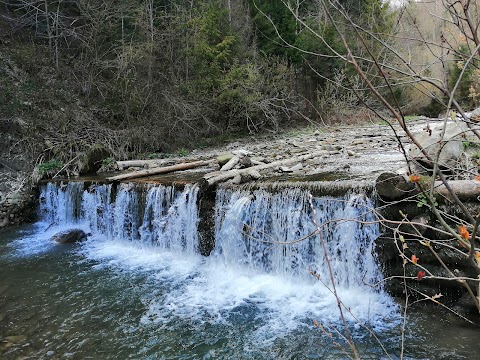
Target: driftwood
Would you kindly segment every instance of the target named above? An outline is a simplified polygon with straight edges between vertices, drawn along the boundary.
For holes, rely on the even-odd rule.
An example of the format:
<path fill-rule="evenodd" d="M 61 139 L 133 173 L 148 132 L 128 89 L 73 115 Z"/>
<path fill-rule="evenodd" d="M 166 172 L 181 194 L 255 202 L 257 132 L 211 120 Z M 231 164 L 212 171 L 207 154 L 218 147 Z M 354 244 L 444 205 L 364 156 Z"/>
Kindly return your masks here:
<path fill-rule="evenodd" d="M 376 189 L 378 194 L 385 199 L 399 200 L 419 193 L 420 191 L 413 182 L 409 181 L 406 176 L 388 172 L 390 173 L 383 173 L 376 179 Z M 475 180 L 451 180 L 447 182 L 449 185 L 460 200 L 464 201 L 471 200 L 476 200 L 480 195 L 480 182 Z M 451 194 L 445 186 L 442 181 L 435 181 L 434 188 L 435 194 L 451 199 Z"/>
<path fill-rule="evenodd" d="M 172 172 L 185 170 L 194 168 L 208 165 L 212 163 L 211 159 L 210 161 L 198 161 L 187 163 L 183 163 L 170 166 L 163 167 L 159 167 L 138 171 L 106 178 L 106 182 L 112 182 L 133 179 L 152 175 L 163 174 Z"/>
<path fill-rule="evenodd" d="M 480 182 L 473 180 L 452 180 L 447 182 L 449 185 L 460 200 L 464 201 L 471 200 L 477 200 L 480 196 Z M 435 192 L 450 199 L 452 198 L 448 190 L 445 186 L 441 181 L 435 181 Z"/>
<path fill-rule="evenodd" d="M 267 163 L 253 159 L 251 159 L 252 166 L 253 165 L 264 165 Z"/>
<path fill-rule="evenodd" d="M 240 158 L 236 156 L 234 156 L 225 164 L 224 164 L 220 170 L 221 171 L 228 171 L 232 169 L 240 162 Z"/>
<path fill-rule="evenodd" d="M 119 170 L 123 170 L 130 167 L 158 167 L 161 165 L 163 165 L 176 162 L 175 161 L 175 159 L 151 159 L 147 160 L 135 160 L 117 161 L 116 163 L 117 167 Z"/>
<path fill-rule="evenodd" d="M 207 174 L 203 177 L 202 182 L 204 187 L 210 187 L 214 185 L 228 180 L 234 178 L 238 175 L 242 175 L 246 174 L 250 171 L 259 171 L 268 169 L 276 167 L 284 166 L 292 164 L 297 163 L 322 155 L 324 155 L 324 151 L 319 152 L 315 152 L 308 154 L 292 158 L 276 161 L 266 164 L 258 165 L 243 169 L 237 169 L 224 172 L 219 172 L 219 171 Z"/>

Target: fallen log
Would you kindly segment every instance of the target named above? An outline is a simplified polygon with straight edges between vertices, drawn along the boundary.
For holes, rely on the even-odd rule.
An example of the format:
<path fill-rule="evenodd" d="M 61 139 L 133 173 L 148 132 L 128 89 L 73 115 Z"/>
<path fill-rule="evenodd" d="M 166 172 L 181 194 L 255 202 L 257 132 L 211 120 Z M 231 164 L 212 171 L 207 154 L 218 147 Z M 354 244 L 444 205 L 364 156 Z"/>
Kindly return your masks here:
<path fill-rule="evenodd" d="M 231 170 L 224 172 L 216 172 L 205 175 L 202 180 L 202 187 L 208 188 L 218 183 L 220 183 L 233 178 L 237 175 L 242 175 L 247 173 L 252 170 L 257 171 L 265 170 L 271 168 L 283 166 L 301 162 L 318 156 L 324 155 L 324 151 L 319 152 L 315 152 L 292 158 L 276 161 L 266 164 L 258 165 L 243 169 L 237 169 Z"/>
<path fill-rule="evenodd" d="M 208 161 L 197 161 L 188 163 L 184 163 L 163 167 L 159 167 L 138 171 L 106 178 L 106 182 L 112 182 L 133 179 L 153 175 L 163 174 L 178 171 L 186 170 L 211 164 L 213 160 Z"/>
<path fill-rule="evenodd" d="M 260 161 L 253 159 L 251 159 L 251 163 L 254 165 L 263 165 L 267 163 Z"/>
<path fill-rule="evenodd" d="M 377 192 L 382 199 L 400 200 L 410 196 L 415 195 L 420 193 L 420 189 L 416 187 L 414 182 L 409 181 L 408 176 L 388 172 L 387 173 L 383 173 L 377 178 L 375 186 Z M 450 180 L 448 183 L 450 187 L 460 200 L 464 201 L 469 200 L 477 200 L 480 196 L 480 182 L 475 180 Z M 451 195 L 449 191 L 445 186 L 442 181 L 435 181 L 434 188 L 435 196 L 442 196 L 448 199 L 451 199 Z M 425 190 L 429 191 L 431 187 L 429 187 Z"/>
<path fill-rule="evenodd" d="M 158 167 L 161 165 L 163 165 L 176 162 L 175 161 L 175 159 L 151 159 L 147 160 L 135 160 L 117 161 L 116 163 L 117 167 L 119 170 L 123 170 L 130 167 L 150 167 L 155 166 L 153 167 Z"/>
<path fill-rule="evenodd" d="M 376 181 L 375 187 L 377 192 L 382 198 L 393 199 L 399 199 L 404 198 L 410 195 L 415 192 L 415 183 L 408 181 L 408 176 L 390 172 L 386 172 L 381 174 L 380 174 Z"/>
<path fill-rule="evenodd" d="M 233 156 L 225 165 L 224 164 L 220 170 L 221 171 L 228 171 L 232 169 L 240 162 L 240 158 L 236 156 Z"/>
<path fill-rule="evenodd" d="M 480 182 L 475 180 L 452 180 L 447 182 L 453 191 L 461 201 L 474 200 L 478 201 L 478 199 L 480 196 Z M 449 191 L 441 181 L 435 181 L 435 192 L 447 198 L 452 200 L 451 195 Z"/>

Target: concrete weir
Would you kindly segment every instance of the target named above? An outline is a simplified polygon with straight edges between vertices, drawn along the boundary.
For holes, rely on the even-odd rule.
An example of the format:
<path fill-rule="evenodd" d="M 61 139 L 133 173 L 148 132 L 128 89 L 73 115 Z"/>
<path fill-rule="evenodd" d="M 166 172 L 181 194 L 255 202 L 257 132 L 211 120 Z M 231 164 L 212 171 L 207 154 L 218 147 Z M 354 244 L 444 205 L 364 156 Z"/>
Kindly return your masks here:
<path fill-rule="evenodd" d="M 374 250 L 375 240 L 379 234 L 379 228 L 372 210 L 374 202 L 371 196 L 371 188 L 362 184 L 354 187 L 332 182 L 261 182 L 238 186 L 222 185 L 208 191 L 201 191 L 198 185 L 181 181 L 168 183 L 161 179 L 131 183 L 106 184 L 94 179 L 80 180 L 65 182 L 59 181 L 42 184 L 40 192 L 40 216 L 49 223 L 65 223 L 86 228 L 90 232 L 121 241 L 130 241 L 152 244 L 159 249 L 225 259 L 224 261 L 265 271 L 309 278 L 311 273 L 322 273 L 327 279 L 327 269 L 323 259 L 325 255 L 318 238 L 318 230 L 314 222 L 314 209 L 329 251 L 336 272 L 345 286 L 354 284 L 361 285 L 367 277 L 372 284 L 379 281 L 381 275 Z"/>
<path fill-rule="evenodd" d="M 218 214 L 218 194 L 235 193 L 254 199 L 259 196 L 265 197 L 286 196 L 301 197 L 305 198 L 311 194 L 315 199 L 327 198 L 331 200 L 343 201 L 350 196 L 365 196 L 372 199 L 374 184 L 366 180 L 358 181 L 342 177 L 346 174 L 339 174 L 325 173 L 303 178 L 283 177 L 282 181 L 270 180 L 252 182 L 240 185 L 225 183 L 206 189 L 197 184 L 202 175 L 193 173 L 186 176 L 165 175 L 149 177 L 127 182 L 118 182 L 107 184 L 102 177 L 94 177 L 70 179 L 60 179 L 44 181 L 40 184 L 41 189 L 40 202 L 42 206 L 47 200 L 47 196 L 61 197 L 56 201 L 63 201 L 73 207 L 66 211 L 71 213 L 72 218 L 82 219 L 82 204 L 89 193 L 104 198 L 100 210 L 96 208 L 95 213 L 104 212 L 107 203 L 115 204 L 119 196 L 125 197 L 127 193 L 131 193 L 130 200 L 134 204 L 135 209 L 129 220 L 132 224 L 126 226 L 131 227 L 133 232 L 141 230 L 141 223 L 145 221 L 147 216 L 162 216 L 163 214 L 148 215 L 154 201 L 163 201 L 165 204 L 179 194 L 185 194 L 190 197 L 194 196 L 198 215 L 196 230 L 198 234 L 198 248 L 201 254 L 207 256 L 211 253 L 215 246 L 215 218 Z M 159 199 L 149 201 L 150 193 L 157 188 L 170 193 L 170 200 L 166 200 L 165 196 Z M 305 219 L 313 224 L 313 218 Z M 311 209 L 303 209 L 309 213 Z"/>

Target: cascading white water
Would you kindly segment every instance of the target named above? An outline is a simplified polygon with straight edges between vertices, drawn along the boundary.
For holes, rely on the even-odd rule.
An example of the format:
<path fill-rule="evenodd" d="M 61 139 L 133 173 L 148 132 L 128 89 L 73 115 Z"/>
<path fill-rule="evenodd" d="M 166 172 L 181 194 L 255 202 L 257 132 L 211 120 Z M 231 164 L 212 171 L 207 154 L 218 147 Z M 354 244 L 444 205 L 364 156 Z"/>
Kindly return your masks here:
<path fill-rule="evenodd" d="M 73 223 L 77 220 L 81 204 L 81 198 L 83 191 L 84 184 L 81 182 L 70 182 L 66 184 L 47 183 L 47 185 L 41 188 L 40 199 L 40 209 L 41 217 L 47 222 L 51 224 L 64 224 Z"/>
<path fill-rule="evenodd" d="M 298 278 L 310 277 L 309 273 L 314 272 L 327 281 L 329 276 L 322 247 L 314 225 L 307 192 L 299 188 L 290 188 L 274 193 L 263 190 L 248 191 L 244 190 L 218 189 L 215 210 L 215 246 L 213 257 L 221 260 L 225 263 L 259 270 L 265 272 Z M 197 186 L 188 186 L 180 192 L 171 186 L 120 184 L 116 190 L 110 185 L 95 184 L 84 189 L 84 182 L 70 182 L 65 185 L 50 183 L 41 189 L 41 212 L 46 221 L 55 224 L 83 224 L 96 234 L 101 234 L 111 239 L 139 241 L 165 249 L 184 251 L 190 254 L 198 253 L 199 243 L 198 231 Z M 318 223 L 323 225 L 322 230 L 336 281 L 344 287 L 377 282 L 381 277 L 373 251 L 374 240 L 378 235 L 378 226 L 371 211 L 372 202 L 365 195 L 347 195 L 341 198 L 313 198 L 313 204 L 316 209 Z"/>
<path fill-rule="evenodd" d="M 200 220 L 197 186 L 186 186 L 182 191 L 171 186 L 134 184 L 106 185 L 87 185 L 73 182 L 66 185 L 48 184 L 41 190 L 41 211 L 46 222 L 58 225 L 81 227 L 93 233 L 91 240 L 78 249 L 82 255 L 97 262 L 101 266 L 111 266 L 134 272 L 149 271 L 155 290 L 159 284 L 163 290 L 143 299 L 146 310 L 141 319 L 142 324 L 171 324 L 172 319 L 225 324 L 235 321 L 236 314 L 248 313 L 255 316 L 256 326 L 248 331 L 252 345 L 262 342 L 267 346 L 276 338 L 318 319 L 327 324 L 338 322 L 337 300 L 325 286 L 330 286 L 328 270 L 318 234 L 310 236 L 315 230 L 307 191 L 299 188 L 283 189 L 274 193 L 263 190 L 217 188 L 215 211 L 215 246 L 208 259 L 199 254 L 198 224 Z M 374 291 L 367 285 L 382 279 L 372 249 L 379 230 L 370 211 L 372 202 L 365 195 L 347 195 L 339 198 L 314 198 L 313 202 L 326 244 L 339 295 L 348 311 L 346 319 L 354 323 L 359 319 L 377 329 L 382 329 L 396 323 L 397 306 L 381 289 Z M 319 276 L 321 281 L 312 276 L 312 272 Z"/>
<path fill-rule="evenodd" d="M 216 247 L 213 255 L 226 262 L 257 269 L 270 273 L 299 277 L 308 277 L 313 271 L 328 283 L 329 275 L 324 253 L 318 234 L 312 234 L 316 231 L 307 191 L 297 188 L 292 188 L 273 194 L 264 190 L 257 190 L 253 192 L 219 189 L 217 193 L 216 212 Z M 382 278 L 373 251 L 374 241 L 378 235 L 378 226 L 371 211 L 373 205 L 365 195 L 347 195 L 342 198 L 314 198 L 312 202 L 316 210 L 318 223 L 322 225 L 322 235 L 324 239 L 336 282 L 341 286 L 360 286 L 366 282 L 374 283 Z"/>
<path fill-rule="evenodd" d="M 197 204 L 198 187 L 186 186 L 184 190 L 180 191 L 171 186 L 149 185 L 145 187 L 128 184 L 120 184 L 116 190 L 110 185 L 92 185 L 85 190 L 83 182 L 71 182 L 65 185 L 50 183 L 41 189 L 40 200 L 40 207 L 41 215 L 46 222 L 56 225 L 78 225 L 86 227 L 95 234 L 118 240 L 139 241 L 143 243 L 153 244 L 161 248 L 184 251 L 192 254 L 197 253 L 198 245 L 197 225 L 198 221 Z"/>

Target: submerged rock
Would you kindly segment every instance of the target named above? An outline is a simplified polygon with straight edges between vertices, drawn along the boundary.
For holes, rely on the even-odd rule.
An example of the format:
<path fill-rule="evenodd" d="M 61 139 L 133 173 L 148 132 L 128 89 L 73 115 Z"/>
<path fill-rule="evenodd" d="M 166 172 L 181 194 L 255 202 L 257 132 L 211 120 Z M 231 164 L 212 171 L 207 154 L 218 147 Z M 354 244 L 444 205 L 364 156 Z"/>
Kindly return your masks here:
<path fill-rule="evenodd" d="M 28 338 L 24 335 L 11 335 L 13 336 L 8 336 L 0 339 L 0 351 L 2 352 L 6 351 L 11 348 L 16 346 L 19 343 L 23 342 Z"/>
<path fill-rule="evenodd" d="M 2 339 L 2 343 L 3 342 L 17 343 L 25 340 L 28 338 L 24 335 L 11 335 L 13 336 L 8 336 Z"/>
<path fill-rule="evenodd" d="M 53 240 L 61 244 L 69 244 L 78 242 L 83 241 L 87 239 L 87 235 L 83 230 L 77 229 L 70 229 L 72 230 L 68 230 L 60 232 L 52 236 L 52 240 Z"/>

